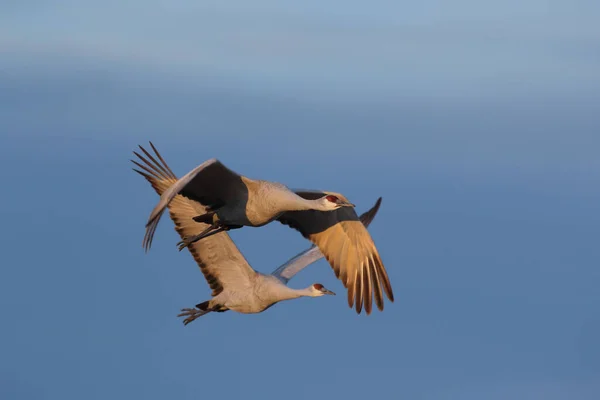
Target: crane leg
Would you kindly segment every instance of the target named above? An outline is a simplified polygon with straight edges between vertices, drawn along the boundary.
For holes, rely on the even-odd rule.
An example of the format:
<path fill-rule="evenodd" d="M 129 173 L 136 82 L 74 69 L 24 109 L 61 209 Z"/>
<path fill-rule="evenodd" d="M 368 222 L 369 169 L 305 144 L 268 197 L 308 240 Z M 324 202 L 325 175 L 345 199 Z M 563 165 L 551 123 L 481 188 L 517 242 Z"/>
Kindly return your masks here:
<path fill-rule="evenodd" d="M 212 307 L 209 307 L 210 301 L 205 301 L 198 304 L 193 308 L 186 308 L 182 309 L 178 317 L 187 317 L 183 322 L 185 326 L 199 317 L 211 312 L 215 311 L 220 312 L 224 311 L 221 306 L 217 304 Z"/>
<path fill-rule="evenodd" d="M 203 231 L 199 234 L 194 236 L 187 237 L 181 241 L 177 243 L 179 251 L 200 240 L 213 235 L 224 231 L 228 231 L 232 229 L 237 229 L 243 227 L 240 225 L 221 225 L 217 223 L 210 226 Z"/>
<path fill-rule="evenodd" d="M 212 224 L 200 233 L 198 235 L 186 237 L 181 241 L 177 243 L 179 251 L 180 251 L 199 240 L 211 235 L 219 232 L 223 230 L 223 227 L 215 224 Z"/>

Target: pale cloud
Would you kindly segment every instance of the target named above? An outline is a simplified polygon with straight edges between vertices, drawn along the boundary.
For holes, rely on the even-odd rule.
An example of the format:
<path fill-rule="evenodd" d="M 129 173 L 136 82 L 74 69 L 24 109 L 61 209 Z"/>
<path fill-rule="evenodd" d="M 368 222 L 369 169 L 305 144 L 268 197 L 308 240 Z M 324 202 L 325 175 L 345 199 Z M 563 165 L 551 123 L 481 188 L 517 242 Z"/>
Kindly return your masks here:
<path fill-rule="evenodd" d="M 4 17 L 0 31 L 0 50 L 18 57 L 72 57 L 127 64 L 143 69 L 160 69 L 172 73 L 201 78 L 212 74 L 258 82 L 262 84 L 337 95 L 433 97 L 476 97 L 522 95 L 568 95 L 582 91 L 592 93 L 600 88 L 600 63 L 598 39 L 600 31 L 593 12 L 599 8 L 591 3 L 579 2 L 581 9 L 538 1 L 490 6 L 464 0 L 449 6 L 446 2 L 430 1 L 420 5 L 403 5 L 387 2 L 377 8 L 357 2 L 323 5 L 314 1 L 299 5 L 283 5 L 269 1 L 247 3 L 190 2 L 174 3 L 155 0 L 149 2 L 88 4 L 72 2 L 62 8 L 20 8 Z"/>

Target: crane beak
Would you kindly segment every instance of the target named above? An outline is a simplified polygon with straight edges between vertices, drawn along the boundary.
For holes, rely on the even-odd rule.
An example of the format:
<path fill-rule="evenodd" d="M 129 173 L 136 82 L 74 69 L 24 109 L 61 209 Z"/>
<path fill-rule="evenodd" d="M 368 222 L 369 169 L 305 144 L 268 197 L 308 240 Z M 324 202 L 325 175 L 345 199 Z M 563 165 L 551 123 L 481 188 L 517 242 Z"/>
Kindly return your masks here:
<path fill-rule="evenodd" d="M 333 296 L 337 295 L 333 292 L 324 288 L 320 291 L 324 294 L 329 295 L 335 295 Z"/>
<path fill-rule="evenodd" d="M 352 203 L 348 202 L 345 202 L 341 204 L 343 206 L 354 207 L 356 206 Z"/>

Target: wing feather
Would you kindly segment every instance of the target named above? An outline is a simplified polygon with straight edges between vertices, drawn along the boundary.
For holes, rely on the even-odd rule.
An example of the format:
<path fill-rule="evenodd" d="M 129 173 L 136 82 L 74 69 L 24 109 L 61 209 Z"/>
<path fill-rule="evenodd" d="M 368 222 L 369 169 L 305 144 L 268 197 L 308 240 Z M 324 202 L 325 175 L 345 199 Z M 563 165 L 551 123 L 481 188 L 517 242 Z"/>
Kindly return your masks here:
<path fill-rule="evenodd" d="M 294 276 L 309 265 L 324 257 L 324 255 L 316 245 L 312 245 L 312 246 L 293 257 L 273 271 L 272 275 L 278 278 L 283 282 L 286 283 Z M 368 228 L 368 227 L 373 220 L 379 209 L 382 201 L 381 196 L 376 202 L 374 206 L 359 217 L 361 222 Z M 343 246 L 347 246 L 347 241 L 343 241 Z M 344 257 L 346 252 L 341 252 Z M 347 271 L 343 270 L 341 272 L 345 273 Z M 344 264 L 342 259 L 342 265 Z M 344 276 L 343 279 L 347 279 Z"/>
<path fill-rule="evenodd" d="M 194 243 L 187 248 L 197 263 L 212 291 L 212 296 L 216 296 L 226 285 L 249 285 L 256 274 L 226 232 L 221 232 Z M 171 218 L 175 224 L 175 229 L 182 238 L 196 234 L 205 229 L 207 225 L 196 222 L 192 218 L 205 212 L 205 206 L 189 198 L 177 194 L 170 199 L 167 205 Z M 154 146 L 151 142 L 156 158 L 140 146 L 146 157 L 134 152 L 142 162 L 131 161 L 146 172 L 133 169 L 148 180 L 159 195 L 163 194 L 178 181 L 176 177 Z M 155 229 L 159 219 L 155 218 L 151 223 L 151 228 Z M 143 243 L 147 241 L 148 229 Z"/>
<path fill-rule="evenodd" d="M 165 210 L 177 195 L 181 195 L 205 206 L 218 204 L 222 205 L 247 197 L 247 188 L 242 181 L 242 177 L 228 168 L 216 159 L 211 159 L 204 162 L 189 172 L 181 178 L 171 182 L 169 186 L 161 192 L 159 202 L 151 212 L 146 225 L 147 229 L 144 244 L 146 251 L 150 249 L 157 225 Z M 175 176 L 151 142 L 150 144 L 159 160 L 158 161 L 147 151 L 143 147 L 139 146 L 146 158 L 135 152 L 133 153 L 147 165 L 142 165 L 132 160 L 137 165 L 150 173 L 159 180 L 166 176 L 171 180 Z M 206 212 L 204 208 L 202 214 Z"/>
<path fill-rule="evenodd" d="M 354 306 L 359 315 L 364 305 L 366 314 L 370 314 L 372 309 L 372 294 L 378 284 L 383 288 L 389 300 L 393 302 L 393 291 L 386 272 L 376 247 L 364 224 L 360 220 L 353 207 L 343 207 L 333 211 L 318 211 L 314 210 L 286 212 L 278 218 L 280 222 L 297 230 L 306 238 L 319 247 L 337 276 L 348 290 L 348 303 L 350 307 Z M 312 199 L 320 198 L 326 194 L 332 194 L 346 200 L 341 194 L 330 192 L 307 191 L 296 193 L 301 197 Z M 377 304 L 379 309 L 383 310 L 383 302 Z M 373 214 L 366 217 L 372 219 L 378 210 L 375 210 Z M 376 299 L 380 299 L 375 292 Z"/>

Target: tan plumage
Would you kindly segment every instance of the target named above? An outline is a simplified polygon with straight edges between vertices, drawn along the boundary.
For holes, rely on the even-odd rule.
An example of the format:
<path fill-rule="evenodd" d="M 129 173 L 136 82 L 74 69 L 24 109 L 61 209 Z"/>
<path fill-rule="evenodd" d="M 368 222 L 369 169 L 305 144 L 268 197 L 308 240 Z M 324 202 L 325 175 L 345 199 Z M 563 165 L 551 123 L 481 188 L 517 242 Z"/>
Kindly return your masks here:
<path fill-rule="evenodd" d="M 219 294 L 228 283 L 234 280 L 238 286 L 241 281 L 251 284 L 251 278 L 256 274 L 226 232 L 222 232 L 189 245 L 188 249 L 199 266 L 208 284 L 212 290 L 213 297 Z M 203 229 L 208 225 L 196 222 L 192 218 L 205 212 L 205 207 L 200 204 L 181 195 L 177 195 L 169 204 L 169 214 L 175 225 L 175 229 L 182 238 L 196 234 L 199 229 Z M 148 159 L 134 152 L 146 165 L 131 160 L 146 172 L 135 170 L 147 179 L 156 191 L 160 195 L 176 182 L 177 178 L 152 144 L 150 144 L 161 162 L 159 162 L 141 147 Z"/>
<path fill-rule="evenodd" d="M 245 183 L 245 178 L 230 170 L 219 161 L 214 158 L 205 162 L 195 169 L 202 169 L 202 174 L 197 174 L 193 176 L 195 190 L 180 190 L 176 183 L 182 184 L 179 178 L 160 193 L 161 197 L 160 201 L 152 211 L 148 221 L 146 233 L 143 242 L 143 246 L 146 250 L 150 249 L 155 232 L 159 221 L 171 198 L 177 194 L 181 195 L 202 205 L 213 204 L 224 201 L 228 203 L 232 203 L 239 199 L 248 197 L 247 190 Z M 157 162 L 141 145 L 140 148 L 151 161 Z M 158 163 L 155 165 L 159 172 L 165 172 L 166 164 L 163 166 Z M 148 167 L 140 164 L 136 162 L 137 165 L 148 171 Z M 154 145 L 150 143 L 154 151 L 156 152 Z M 188 174 L 181 179 L 185 179 L 191 174 Z M 204 214 L 206 211 L 206 207 L 202 208 Z M 199 188 L 201 188 L 200 193 L 197 193 Z M 139 158 L 140 155 L 134 152 Z M 150 166 L 150 168 L 155 168 L 155 166 Z"/>
<path fill-rule="evenodd" d="M 387 274 L 375 245 L 368 231 L 360 220 L 353 207 L 344 207 L 333 211 L 325 212 L 313 210 L 287 212 L 278 218 L 279 221 L 297 230 L 306 238 L 318 246 L 330 264 L 337 276 L 348 290 L 348 303 L 350 307 L 355 306 L 356 312 L 360 313 L 363 307 L 368 315 L 371 311 L 373 295 L 379 311 L 384 309 L 382 288 L 389 300 L 393 302 L 393 291 Z M 309 199 L 319 198 L 326 194 L 331 194 L 343 198 L 342 194 L 336 193 L 313 191 L 298 192 L 299 196 Z"/>
<path fill-rule="evenodd" d="M 371 236 L 360 220 L 353 207 L 348 206 L 326 211 L 305 208 L 299 211 L 286 211 L 274 217 L 281 222 L 292 227 L 317 246 L 326 258 L 337 276 L 348 290 L 348 303 L 351 308 L 355 306 L 356 312 L 360 314 L 364 305 L 365 313 L 371 314 L 373 297 L 379 310 L 384 310 L 383 290 L 390 301 L 394 300 L 391 285 L 386 271 Z M 172 218 L 176 224 L 176 229 L 182 238 L 192 237 L 210 225 L 194 221 L 194 217 L 206 213 L 206 207 L 201 204 L 208 197 L 219 197 L 205 188 L 210 184 L 204 183 L 193 186 L 186 193 L 187 181 L 194 179 L 193 171 L 178 180 L 157 151 L 155 147 L 151 145 L 162 165 L 145 150 L 140 147 L 150 162 L 139 154 L 135 153 L 146 165 L 134 162 L 146 172 L 137 171 L 148 179 L 161 197 L 159 204 L 153 211 L 148 223 L 143 245 L 148 249 L 162 212 L 168 207 Z M 211 269 L 206 266 L 209 259 L 212 265 L 219 265 L 229 252 L 233 258 L 232 267 L 237 259 L 255 274 L 227 234 L 223 232 L 215 235 L 216 241 L 209 237 L 193 242 L 189 248 L 202 270 L 214 294 L 223 290 L 219 282 L 225 272 L 215 268 Z M 344 196 L 338 193 L 319 191 L 293 191 L 293 195 L 301 201 L 312 201 L 333 195 L 341 202 L 350 203 Z M 195 169 L 212 168 L 231 184 L 241 179 L 213 158 Z M 284 192 L 276 192 L 282 188 L 266 181 L 255 181 L 275 197 Z M 256 195 L 252 185 L 244 185 L 245 190 L 238 190 L 244 201 L 252 194 Z M 219 195 L 229 198 L 228 202 L 235 202 L 236 197 L 228 191 Z M 198 194 L 191 193 L 192 189 L 201 187 L 202 191 Z M 228 251 L 219 251 L 220 247 Z M 241 187 L 238 183 L 233 186 Z"/>
<path fill-rule="evenodd" d="M 321 198 L 309 200 L 301 197 L 281 183 L 253 179 L 235 173 L 214 157 L 202 163 L 183 176 L 161 194 L 159 202 L 152 211 L 146 224 L 146 233 L 143 244 L 147 252 L 150 248 L 155 230 L 160 219 L 172 199 L 177 195 L 182 195 L 205 206 L 205 213 L 193 218 L 198 222 L 209 224 L 205 230 L 184 239 L 179 243 L 180 251 L 189 244 L 221 231 L 241 228 L 245 226 L 260 227 L 273 221 L 285 211 L 307 210 L 330 211 L 342 207 L 355 207 L 352 203 L 333 196 L 325 196 Z M 153 158 L 142 148 L 147 157 Z M 147 167 L 138 165 L 147 171 Z"/>

